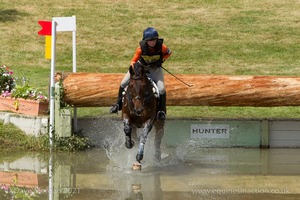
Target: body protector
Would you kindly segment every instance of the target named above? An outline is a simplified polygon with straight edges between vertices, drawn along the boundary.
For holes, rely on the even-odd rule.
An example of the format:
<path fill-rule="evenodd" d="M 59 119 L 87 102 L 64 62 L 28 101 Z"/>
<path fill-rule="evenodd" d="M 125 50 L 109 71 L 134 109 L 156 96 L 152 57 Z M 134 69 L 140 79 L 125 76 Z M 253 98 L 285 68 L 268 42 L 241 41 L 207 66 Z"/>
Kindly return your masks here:
<path fill-rule="evenodd" d="M 140 43 L 140 45 L 142 52 L 142 54 L 139 60 L 145 65 L 155 66 L 160 68 L 163 61 L 163 57 L 162 50 L 163 39 L 157 39 L 156 45 L 152 48 L 154 49 L 149 49 L 149 46 L 148 46 L 146 41 L 144 40 L 143 39 Z"/>

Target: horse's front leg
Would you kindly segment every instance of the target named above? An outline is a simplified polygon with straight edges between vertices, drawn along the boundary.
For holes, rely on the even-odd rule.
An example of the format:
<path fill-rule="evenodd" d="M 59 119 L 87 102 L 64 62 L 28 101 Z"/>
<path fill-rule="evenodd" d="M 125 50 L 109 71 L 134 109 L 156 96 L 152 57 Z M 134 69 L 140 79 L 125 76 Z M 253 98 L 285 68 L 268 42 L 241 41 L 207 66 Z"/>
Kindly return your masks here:
<path fill-rule="evenodd" d="M 125 146 L 129 149 L 131 149 L 134 145 L 134 143 L 131 138 L 132 129 L 132 125 L 129 123 L 129 119 L 124 118 L 123 120 L 124 124 L 125 141 Z"/>
<path fill-rule="evenodd" d="M 140 141 L 139 145 L 138 152 L 136 156 L 136 160 L 140 163 L 140 162 L 143 158 L 144 150 L 144 146 L 146 142 L 148 135 L 151 130 L 153 126 L 153 120 L 150 119 L 145 122 L 143 130 L 140 136 L 139 137 L 139 143 Z"/>

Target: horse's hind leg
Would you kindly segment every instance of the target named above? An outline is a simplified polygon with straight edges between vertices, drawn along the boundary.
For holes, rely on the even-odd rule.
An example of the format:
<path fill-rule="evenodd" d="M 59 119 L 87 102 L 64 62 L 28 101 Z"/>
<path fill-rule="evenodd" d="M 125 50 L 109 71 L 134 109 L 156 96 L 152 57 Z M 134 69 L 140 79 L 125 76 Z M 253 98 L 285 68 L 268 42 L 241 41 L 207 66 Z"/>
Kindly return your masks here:
<path fill-rule="evenodd" d="M 130 121 L 126 119 L 124 119 L 124 124 L 125 140 L 125 146 L 130 149 L 134 146 L 134 143 L 131 138 L 132 129 L 132 125 L 128 122 Z"/>
<path fill-rule="evenodd" d="M 139 146 L 138 152 L 136 156 L 136 160 L 140 163 L 140 162 L 143 158 L 144 150 L 144 143 L 140 143 Z"/>
<path fill-rule="evenodd" d="M 139 137 L 139 143 L 140 141 L 139 145 L 138 152 L 136 156 L 136 160 L 140 163 L 140 162 L 143 158 L 144 150 L 144 146 L 146 142 L 148 135 L 152 128 L 153 124 L 148 122 L 148 124 L 147 122 L 145 126 L 144 125 L 143 131 Z"/>
<path fill-rule="evenodd" d="M 155 136 L 154 140 L 155 150 L 154 159 L 158 160 L 157 161 L 161 160 L 161 141 L 164 134 L 164 127 L 165 121 L 156 121 L 154 125 L 155 129 Z"/>

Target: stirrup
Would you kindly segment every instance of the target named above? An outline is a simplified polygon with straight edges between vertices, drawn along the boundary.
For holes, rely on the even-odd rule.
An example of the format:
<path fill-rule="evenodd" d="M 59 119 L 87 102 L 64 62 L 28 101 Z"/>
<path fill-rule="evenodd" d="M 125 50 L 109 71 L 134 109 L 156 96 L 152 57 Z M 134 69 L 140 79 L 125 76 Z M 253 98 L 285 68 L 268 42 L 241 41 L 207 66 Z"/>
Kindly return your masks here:
<path fill-rule="evenodd" d="M 166 115 L 164 111 L 158 111 L 157 115 L 157 119 L 160 120 L 164 121 L 166 119 Z"/>
<path fill-rule="evenodd" d="M 120 105 L 117 104 L 113 105 L 110 109 L 110 113 L 118 113 L 119 109 L 119 106 Z"/>

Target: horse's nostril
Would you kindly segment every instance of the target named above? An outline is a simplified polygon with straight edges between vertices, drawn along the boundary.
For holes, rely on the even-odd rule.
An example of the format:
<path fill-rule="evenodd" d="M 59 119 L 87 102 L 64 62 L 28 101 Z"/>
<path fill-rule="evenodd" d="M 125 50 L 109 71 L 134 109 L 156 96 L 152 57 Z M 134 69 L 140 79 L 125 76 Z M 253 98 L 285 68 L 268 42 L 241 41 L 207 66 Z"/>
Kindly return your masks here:
<path fill-rule="evenodd" d="M 137 114 L 141 114 L 143 111 L 143 109 L 141 108 L 137 108 L 139 109 L 135 109 L 135 111 Z"/>

